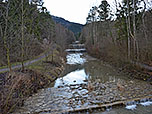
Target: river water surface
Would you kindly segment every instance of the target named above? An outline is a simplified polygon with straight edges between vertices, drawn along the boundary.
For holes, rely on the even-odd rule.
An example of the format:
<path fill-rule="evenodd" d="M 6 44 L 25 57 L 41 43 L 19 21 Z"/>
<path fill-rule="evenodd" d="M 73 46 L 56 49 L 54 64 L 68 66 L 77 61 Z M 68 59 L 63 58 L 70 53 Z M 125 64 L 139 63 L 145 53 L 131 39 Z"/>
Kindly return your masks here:
<path fill-rule="evenodd" d="M 72 112 L 76 114 L 80 112 L 86 114 L 152 114 L 152 98 L 151 100 L 152 92 L 152 86 L 147 82 L 142 81 L 130 78 L 127 74 L 118 72 L 118 70 L 103 62 L 87 55 L 84 51 L 84 47 L 79 46 L 77 47 L 78 42 L 74 44 L 78 49 L 74 50 L 73 48 L 71 53 L 69 48 L 68 51 L 66 68 L 64 72 L 62 77 L 57 79 L 50 88 L 43 89 L 25 101 L 24 106 L 15 113 L 19 113 L 24 114 L 29 113 L 50 114 L 63 113 Z M 116 102 L 120 102 L 124 100 L 124 105 L 120 107 L 115 107 L 109 106 L 102 108 L 102 104 L 108 104 Z M 138 98 L 143 98 L 138 101 L 131 101 L 131 99 L 135 99 Z"/>

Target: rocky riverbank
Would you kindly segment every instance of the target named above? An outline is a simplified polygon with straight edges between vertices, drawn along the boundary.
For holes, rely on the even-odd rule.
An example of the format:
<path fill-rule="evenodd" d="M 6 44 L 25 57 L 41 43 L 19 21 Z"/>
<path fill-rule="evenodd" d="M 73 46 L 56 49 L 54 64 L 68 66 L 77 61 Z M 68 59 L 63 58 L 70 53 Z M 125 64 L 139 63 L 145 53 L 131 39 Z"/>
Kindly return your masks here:
<path fill-rule="evenodd" d="M 98 80 L 94 82 L 89 82 L 82 84 L 76 84 L 61 86 L 57 88 L 51 88 L 43 89 L 36 94 L 26 100 L 24 107 L 23 107 L 15 113 L 18 114 L 37 113 L 41 114 L 46 113 L 53 114 L 69 112 L 75 112 L 88 111 L 94 109 L 106 110 L 106 108 L 117 105 L 130 105 L 135 99 L 135 101 L 139 101 L 142 99 L 148 98 L 151 99 L 152 97 L 152 87 L 150 84 L 146 83 L 142 83 L 145 86 L 141 85 L 141 84 L 141 81 L 135 80 L 127 80 L 129 81 L 123 80 L 114 80 L 109 82 L 103 83 L 102 84 L 100 80 Z"/>

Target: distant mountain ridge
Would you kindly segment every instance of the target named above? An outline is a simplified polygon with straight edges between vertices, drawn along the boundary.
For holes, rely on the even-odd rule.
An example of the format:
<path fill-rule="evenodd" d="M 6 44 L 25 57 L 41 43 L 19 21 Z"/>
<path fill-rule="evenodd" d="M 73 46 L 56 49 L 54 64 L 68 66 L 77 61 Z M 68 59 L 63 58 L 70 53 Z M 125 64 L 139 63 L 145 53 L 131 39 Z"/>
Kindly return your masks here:
<path fill-rule="evenodd" d="M 77 23 L 71 22 L 67 20 L 66 20 L 63 18 L 55 16 L 52 16 L 52 19 L 57 23 L 59 23 L 70 30 L 76 35 L 81 32 L 82 29 L 84 25 Z"/>

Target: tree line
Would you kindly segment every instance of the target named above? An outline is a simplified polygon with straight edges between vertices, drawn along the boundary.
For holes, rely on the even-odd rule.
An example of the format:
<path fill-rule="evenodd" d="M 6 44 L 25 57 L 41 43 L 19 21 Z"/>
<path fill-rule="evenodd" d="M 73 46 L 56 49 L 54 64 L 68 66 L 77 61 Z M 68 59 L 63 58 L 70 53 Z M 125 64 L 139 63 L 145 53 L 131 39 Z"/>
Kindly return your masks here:
<path fill-rule="evenodd" d="M 67 44 L 73 40 L 74 40 L 74 35 L 72 32 L 58 24 L 55 23 L 52 19 L 51 15 L 43 5 L 44 4 L 43 0 L 0 0 L 0 66 L 8 66 L 11 72 L 12 63 L 14 63 L 18 62 L 22 63 L 22 68 L 24 71 L 24 61 L 27 60 L 31 59 L 36 56 L 37 56 L 45 51 L 49 50 L 53 50 L 53 45 L 59 45 L 60 49 L 58 49 L 62 52 L 61 50 L 65 49 Z"/>
<path fill-rule="evenodd" d="M 93 55 L 95 55 L 100 58 L 102 58 L 106 60 L 114 62 L 114 60 L 116 64 L 120 64 L 132 61 L 136 61 L 140 62 L 149 63 L 152 61 L 152 38 L 151 40 L 152 34 L 152 3 L 147 1 L 148 0 L 122 0 L 122 3 L 117 0 L 115 0 L 115 1 L 113 5 L 114 7 L 110 6 L 110 5 L 106 0 L 102 0 L 100 5 L 98 6 L 93 6 L 90 10 L 88 14 L 87 21 L 87 23 L 82 32 L 80 40 L 86 43 L 87 50 Z"/>

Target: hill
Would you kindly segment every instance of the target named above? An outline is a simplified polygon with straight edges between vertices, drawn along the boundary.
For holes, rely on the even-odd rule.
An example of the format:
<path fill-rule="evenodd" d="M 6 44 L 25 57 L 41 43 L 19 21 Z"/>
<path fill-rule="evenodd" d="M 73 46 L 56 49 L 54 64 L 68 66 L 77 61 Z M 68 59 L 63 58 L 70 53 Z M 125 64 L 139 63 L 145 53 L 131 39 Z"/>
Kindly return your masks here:
<path fill-rule="evenodd" d="M 59 23 L 70 30 L 76 35 L 81 32 L 82 29 L 84 25 L 77 23 L 71 22 L 67 20 L 66 20 L 63 18 L 55 16 L 52 16 L 52 19 L 57 23 Z"/>

